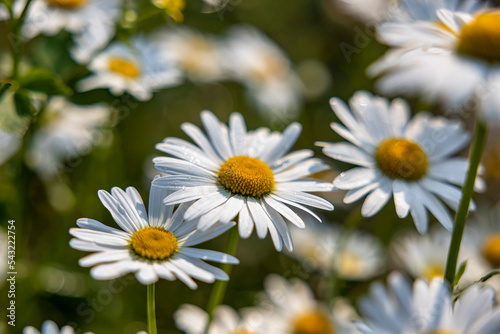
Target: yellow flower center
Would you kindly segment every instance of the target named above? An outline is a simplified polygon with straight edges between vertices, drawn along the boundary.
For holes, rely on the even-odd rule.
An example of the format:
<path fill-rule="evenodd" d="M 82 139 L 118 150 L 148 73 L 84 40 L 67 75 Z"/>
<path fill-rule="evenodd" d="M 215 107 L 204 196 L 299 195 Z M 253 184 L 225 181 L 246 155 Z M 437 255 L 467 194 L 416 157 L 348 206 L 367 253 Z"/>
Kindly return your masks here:
<path fill-rule="evenodd" d="M 170 232 L 161 227 L 148 227 L 138 230 L 132 237 L 130 246 L 133 252 L 140 257 L 152 261 L 163 261 L 172 257 L 178 251 L 178 242 L 176 237 Z"/>
<path fill-rule="evenodd" d="M 249 196 L 256 198 L 259 198 L 271 192 L 274 188 L 274 175 L 270 167 L 265 163 L 258 159 L 245 156 L 236 156 L 227 160 L 221 167 L 218 174 L 218 181 L 223 187 L 234 195 Z"/>
<path fill-rule="evenodd" d="M 500 268 L 500 234 L 494 234 L 489 236 L 484 240 L 483 245 L 483 253 L 486 258 L 491 264 L 492 265 L 497 268 Z"/>
<path fill-rule="evenodd" d="M 429 263 L 431 264 L 427 265 L 423 272 L 423 277 L 426 278 L 429 282 L 433 280 L 435 278 L 443 278 L 444 276 L 444 271 L 443 266 L 436 263 Z"/>
<path fill-rule="evenodd" d="M 458 51 L 463 54 L 491 62 L 500 62 L 500 11 L 497 10 L 483 13 L 479 15 L 471 22 L 464 26 L 459 37 Z"/>
<path fill-rule="evenodd" d="M 87 3 L 88 0 L 47 0 L 47 1 L 50 6 L 65 9 L 74 9 L 82 6 Z"/>
<path fill-rule="evenodd" d="M 427 156 L 421 147 L 415 143 L 405 139 L 392 138 L 384 141 L 379 147 L 376 153 L 376 160 L 381 171 L 391 178 L 396 179 L 400 179 L 408 181 L 416 181 L 426 175 L 428 165 Z"/>
<path fill-rule="evenodd" d="M 203 56 L 210 53 L 216 48 L 213 42 L 200 37 L 192 37 L 184 46 L 185 50 L 183 51 L 183 55 L 180 61 L 181 66 L 186 70 L 198 74 L 202 74 L 207 72 L 210 63 L 205 62 Z"/>
<path fill-rule="evenodd" d="M 362 271 L 363 267 L 363 259 L 359 256 L 355 254 L 349 253 L 345 253 L 340 256 L 338 263 L 338 270 L 341 275 L 349 277 L 356 276 Z"/>
<path fill-rule="evenodd" d="M 273 79 L 278 78 L 278 79 L 286 77 L 289 71 L 288 64 L 281 59 L 275 54 L 269 53 L 263 57 L 262 63 L 258 66 L 253 69 L 251 73 L 255 81 L 264 84 Z"/>
<path fill-rule="evenodd" d="M 155 6 L 159 8 L 164 9 L 167 14 L 168 15 L 177 22 L 182 22 L 184 19 L 182 12 L 185 8 L 186 3 L 185 0 L 154 0 L 152 1 Z"/>
<path fill-rule="evenodd" d="M 312 313 L 301 314 L 297 319 L 294 324 L 294 328 L 293 333 L 296 334 L 334 334 L 335 331 L 330 322 L 322 313 L 316 312 L 310 312 Z"/>
<path fill-rule="evenodd" d="M 138 66 L 134 63 L 128 60 L 121 58 L 120 58 L 115 57 L 110 59 L 108 63 L 109 69 L 110 70 L 125 77 L 130 78 L 137 78 L 140 74 L 140 70 Z"/>

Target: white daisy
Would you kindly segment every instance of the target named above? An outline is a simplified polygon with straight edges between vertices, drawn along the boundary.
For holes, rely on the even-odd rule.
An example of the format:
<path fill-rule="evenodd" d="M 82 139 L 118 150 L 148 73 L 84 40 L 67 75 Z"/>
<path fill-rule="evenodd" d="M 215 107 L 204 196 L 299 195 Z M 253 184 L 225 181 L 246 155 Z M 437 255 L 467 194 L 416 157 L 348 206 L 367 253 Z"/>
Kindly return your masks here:
<path fill-rule="evenodd" d="M 276 275 L 269 275 L 264 282 L 265 288 L 265 295 L 261 296 L 261 316 L 268 321 L 268 333 L 282 333 L 286 334 L 290 333 L 311 334 L 352 334 L 357 333 L 351 324 L 351 314 L 342 309 L 346 305 L 336 304 L 340 307 L 331 311 L 322 303 L 315 299 L 314 294 L 306 283 L 298 279 L 286 280 L 280 276 Z"/>
<path fill-rule="evenodd" d="M 220 305 L 214 310 L 214 314 L 210 326 L 208 334 L 265 334 L 269 333 L 265 326 L 265 320 L 257 309 L 253 308 L 244 309 L 240 311 L 241 315 L 232 308 L 225 305 Z M 174 314 L 175 321 L 178 328 L 187 334 L 203 334 L 209 319 L 207 312 L 199 307 L 193 305 L 185 304 L 180 307 Z"/>
<path fill-rule="evenodd" d="M 226 224 L 215 224 L 203 232 L 196 229 L 198 220 L 185 221 L 183 216 L 191 203 L 184 203 L 175 210 L 173 205 L 163 205 L 162 200 L 167 196 L 167 189 L 151 186 L 148 215 L 140 195 L 134 187 L 128 187 L 125 191 L 116 187 L 112 188 L 111 194 L 101 189 L 98 193 L 100 200 L 109 211 L 122 230 L 112 228 L 92 219 L 84 218 L 78 220 L 77 225 L 81 228 L 71 228 L 70 233 L 76 238 L 71 240 L 70 245 L 77 250 L 97 252 L 79 260 L 79 265 L 86 267 L 93 266 L 90 273 L 94 279 L 103 280 L 113 279 L 133 272 L 140 283 L 147 285 L 155 282 L 160 278 L 171 280 L 179 279 L 192 289 L 196 289 L 197 285 L 192 278 L 211 283 L 217 280 L 229 280 L 225 272 L 202 261 L 206 260 L 224 263 L 238 264 L 238 259 L 216 251 L 193 248 L 191 247 L 216 237 L 234 226 L 233 222 Z"/>
<path fill-rule="evenodd" d="M 0 129 L 0 165 L 7 161 L 17 152 L 21 145 L 21 140 L 17 136 L 13 134 Z"/>
<path fill-rule="evenodd" d="M 61 171 L 65 162 L 89 153 L 93 146 L 101 144 L 106 135 L 105 125 L 110 121 L 111 109 L 103 104 L 81 106 L 73 104 L 61 97 L 56 97 L 51 99 L 44 111 L 40 120 L 41 125 L 34 134 L 26 153 L 26 160 L 29 166 L 35 170 L 43 179 L 49 179 Z"/>
<path fill-rule="evenodd" d="M 158 41 L 152 39 L 136 38 L 131 41 L 131 46 L 122 42 L 115 42 L 102 52 L 95 57 L 89 65 L 89 69 L 95 74 L 80 81 L 77 86 L 78 90 L 82 91 L 86 91 L 98 88 L 109 88 L 114 95 L 120 95 L 127 92 L 139 100 L 143 101 L 151 99 L 154 92 L 160 89 L 176 85 L 180 82 L 180 71 L 174 66 L 173 62 L 166 60 L 161 54 Z"/>
<path fill-rule="evenodd" d="M 41 331 L 39 331 L 35 328 L 31 326 L 25 327 L 23 330 L 23 334 L 75 334 L 73 327 L 69 326 L 65 326 L 61 328 L 61 330 L 60 331 L 57 325 L 57 324 L 52 321 L 48 320 L 42 324 L 42 326 Z M 91 332 L 87 332 L 84 334 L 92 334 Z"/>
<path fill-rule="evenodd" d="M 360 308 L 366 319 L 359 322 L 356 327 L 364 334 L 415 334 L 419 333 L 432 334 L 495 334 L 500 332 L 500 308 L 494 308 L 494 294 L 492 290 L 478 285 L 471 287 L 453 304 L 448 287 L 443 280 L 436 279 L 429 283 L 418 279 L 413 286 L 413 292 L 410 284 L 399 273 L 394 273 L 389 276 L 387 289 L 379 282 L 372 284 L 370 294 L 360 300 Z"/>
<path fill-rule="evenodd" d="M 199 218 L 198 228 L 205 230 L 218 221 L 225 223 L 238 216 L 239 233 L 242 238 L 249 238 L 255 226 L 259 238 L 265 238 L 268 229 L 277 250 L 282 250 L 283 242 L 289 251 L 293 248 L 291 236 L 285 220 L 301 228 L 305 228 L 305 221 L 290 208 L 290 206 L 321 220 L 304 205 L 333 211 L 333 205 L 325 200 L 307 192 L 320 192 L 331 191 L 333 187 L 328 183 L 306 178 L 312 174 L 329 168 L 321 160 L 314 158 L 311 150 L 301 150 L 286 154 L 300 135 L 301 127 L 297 122 L 287 127 L 283 133 L 271 132 L 266 128 L 248 132 L 243 118 L 239 113 L 231 114 L 228 127 L 217 119 L 213 113 L 204 110 L 201 114 L 202 122 L 207 132 L 208 137 L 197 127 L 189 123 L 184 123 L 181 128 L 198 146 L 177 138 L 167 138 L 161 143 L 156 145 L 157 149 L 174 157 L 158 157 L 153 160 L 156 169 L 169 175 L 154 181 L 159 185 L 176 191 L 165 199 L 165 204 L 169 205 L 195 201 L 185 213 L 185 218 L 189 220 Z"/>
<path fill-rule="evenodd" d="M 422 235 L 414 233 L 409 233 L 398 236 L 392 241 L 392 253 L 397 263 L 415 278 L 423 278 L 430 282 L 435 278 L 439 278 L 443 279 L 446 267 L 447 256 L 451 239 L 450 233 L 445 230 L 436 228 L 426 235 Z M 487 272 L 487 268 L 480 263 L 478 255 L 472 247 L 469 239 L 465 238 L 461 245 L 458 263 L 462 263 L 467 260 L 466 269 L 458 285 L 464 287 L 475 281 L 481 277 Z"/>
<path fill-rule="evenodd" d="M 211 36 L 200 33 L 186 27 L 180 27 L 178 28 L 165 31 L 161 31 L 159 40 L 161 44 L 162 50 L 165 54 L 165 58 L 170 59 L 176 63 L 185 74 L 187 78 L 193 81 L 200 81 L 204 82 L 221 80 L 224 76 L 223 64 L 224 60 L 223 54 L 220 48 L 220 42 Z"/>
<path fill-rule="evenodd" d="M 121 2 L 118 0 L 33 0 L 29 8 L 23 29 L 23 35 L 29 39 L 41 33 L 52 35 L 56 34 L 62 30 L 66 30 L 72 33 L 80 33 L 85 31 L 90 25 L 95 24 L 99 25 L 105 22 L 109 24 L 115 24 L 119 18 L 121 11 Z M 22 3 L 26 0 L 20 0 Z"/>
<path fill-rule="evenodd" d="M 319 270 L 325 274 L 329 274 L 333 271 L 339 276 L 345 279 L 356 280 L 363 280 L 371 278 L 381 273 L 383 269 L 385 260 L 384 251 L 380 242 L 374 237 L 368 234 L 355 231 L 349 234 L 343 235 L 340 227 L 316 223 L 310 224 L 306 230 L 300 230 L 296 228 L 291 229 L 294 242 L 294 251 L 287 254 L 298 259 L 306 270 Z"/>
<path fill-rule="evenodd" d="M 439 22 L 399 23 L 384 24 L 379 30 L 380 40 L 394 48 L 369 68 L 369 74 L 382 76 L 378 83 L 378 87 L 382 92 L 391 93 L 416 94 L 424 96 L 429 99 L 441 101 L 453 109 L 465 109 L 477 102 L 477 107 L 490 119 L 500 123 L 499 107 L 500 103 L 500 51 L 500 10 L 481 10 L 473 13 L 438 10 Z"/>
<path fill-rule="evenodd" d="M 227 69 L 230 75 L 247 87 L 250 98 L 255 101 L 258 107 L 267 114 L 276 117 L 280 117 L 286 120 L 295 118 L 301 106 L 302 99 L 299 81 L 287 56 L 273 41 L 251 26 L 241 26 L 230 29 L 225 47 Z"/>
<path fill-rule="evenodd" d="M 453 209 L 457 209 L 461 196 L 460 186 L 464 184 L 468 163 L 464 158 L 451 158 L 451 156 L 464 148 L 469 141 L 469 136 L 458 121 L 453 121 L 420 113 L 411 120 L 409 106 L 403 101 L 398 99 L 389 104 L 387 99 L 373 96 L 366 92 L 357 92 L 350 101 L 351 110 L 340 100 L 336 98 L 331 99 L 331 105 L 336 115 L 344 124 L 332 123 L 332 129 L 350 142 L 328 143 L 321 142 L 317 144 L 324 147 L 323 152 L 334 159 L 360 166 L 340 174 L 334 181 L 334 186 L 339 189 L 348 190 L 343 202 L 352 203 L 367 195 L 362 207 L 362 216 L 370 217 L 378 213 L 393 196 L 398 216 L 404 219 L 410 212 L 419 233 L 426 233 L 428 226 L 428 209 L 446 229 L 451 230 L 453 226 L 452 217 L 441 201 L 443 201 Z M 479 178 L 475 185 L 478 190 L 485 186 Z"/>

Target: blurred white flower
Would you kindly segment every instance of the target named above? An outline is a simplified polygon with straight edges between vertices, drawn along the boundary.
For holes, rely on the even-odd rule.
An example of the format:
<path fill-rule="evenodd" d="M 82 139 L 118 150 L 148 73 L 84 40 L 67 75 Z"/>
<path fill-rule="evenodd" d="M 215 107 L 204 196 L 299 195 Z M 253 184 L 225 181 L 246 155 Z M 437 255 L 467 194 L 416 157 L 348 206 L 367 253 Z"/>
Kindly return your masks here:
<path fill-rule="evenodd" d="M 409 233 L 398 236 L 392 240 L 392 254 L 400 267 L 405 269 L 413 278 L 422 278 L 430 282 L 435 278 L 443 279 L 445 271 L 448 252 L 451 239 L 451 235 L 448 231 L 438 228 L 431 230 L 429 234 L 425 235 L 421 235 L 416 233 Z M 483 265 L 481 265 L 479 256 L 472 246 L 470 240 L 466 237 L 462 242 L 458 262 L 460 264 L 467 260 L 466 269 L 459 283 L 459 287 L 464 287 L 475 281 L 484 275 L 489 270 Z"/>
<path fill-rule="evenodd" d="M 240 26 L 233 28 L 229 31 L 225 46 L 227 70 L 232 77 L 246 86 L 249 97 L 253 100 L 263 113 L 269 116 L 281 118 L 284 123 L 296 117 L 301 107 L 302 101 L 302 95 L 298 78 L 292 67 L 291 62 L 285 54 L 273 41 L 256 29 L 250 26 Z"/>
<path fill-rule="evenodd" d="M 108 209 L 116 223 L 120 226 L 120 230 L 107 226 L 95 220 L 87 218 L 78 219 L 77 224 L 79 228 L 70 228 L 70 234 L 75 237 L 69 245 L 77 250 L 96 252 L 79 260 L 79 265 L 86 267 L 92 267 L 91 274 L 94 279 L 101 280 L 115 279 L 129 273 L 134 273 L 139 282 L 145 285 L 153 284 L 160 278 L 172 281 L 178 279 L 192 289 L 196 289 L 197 285 L 193 278 L 209 283 L 219 280 L 228 280 L 228 275 L 222 270 L 203 261 L 238 264 L 238 260 L 232 256 L 219 252 L 191 247 L 212 239 L 222 234 L 234 226 L 234 222 L 226 224 L 216 223 L 209 229 L 203 232 L 196 229 L 198 220 L 185 221 L 183 215 L 190 203 L 181 204 L 174 211 L 174 206 L 163 205 L 162 200 L 169 194 L 167 190 L 152 185 L 150 191 L 149 206 L 147 211 L 140 195 L 134 187 L 128 187 L 125 191 L 117 187 L 112 188 L 111 193 L 101 190 L 97 193 L 104 206 Z"/>
<path fill-rule="evenodd" d="M 13 134 L 0 129 L 0 165 L 4 163 L 10 159 L 19 149 L 22 141 L 17 136 Z"/>
<path fill-rule="evenodd" d="M 384 93 L 397 94 L 418 95 L 430 100 L 441 102 L 455 112 L 469 109 L 473 106 L 484 114 L 486 118 L 500 123 L 500 42 L 500 11 L 495 9 L 488 10 L 485 4 L 482 9 L 473 13 L 451 11 L 442 9 L 437 11 L 438 21 L 419 22 L 415 23 L 409 22 L 387 23 L 382 25 L 379 30 L 380 41 L 392 47 L 386 54 L 369 68 L 369 74 L 381 77 L 377 84 L 378 89 Z"/>
<path fill-rule="evenodd" d="M 354 315 L 354 311 L 346 312 L 345 308 L 350 306 L 343 303 L 335 303 L 332 311 L 329 310 L 326 305 L 315 299 L 313 292 L 306 283 L 298 279 L 292 279 L 288 281 L 282 277 L 277 275 L 269 275 L 264 282 L 265 290 L 265 295 L 261 295 L 260 305 L 262 317 L 268 322 L 268 333 L 335 334 L 353 334 L 357 333 L 351 323 Z"/>
<path fill-rule="evenodd" d="M 216 12 L 221 10 L 225 8 L 232 0 L 203 0 L 203 1 L 206 5 L 204 9 L 203 8 L 203 12 L 208 13 Z"/>
<path fill-rule="evenodd" d="M 48 320 L 42 324 L 42 326 L 41 331 L 39 331 L 35 328 L 31 326 L 25 327 L 23 330 L 23 334 L 75 334 L 73 327 L 69 326 L 65 326 L 61 328 L 61 330 L 60 331 L 57 325 L 57 324 L 52 321 Z M 91 332 L 87 332 L 83 334 L 92 334 Z"/>
<path fill-rule="evenodd" d="M 363 280 L 371 278 L 381 273 L 385 264 L 385 257 L 383 248 L 380 242 L 374 237 L 368 234 L 357 231 L 343 234 L 340 226 L 331 226 L 326 223 L 320 224 L 312 221 L 305 230 L 300 230 L 296 228 L 291 229 L 295 247 L 293 252 L 287 252 L 287 254 L 298 259 L 306 270 L 314 269 L 319 270 L 328 276 L 333 270 L 335 274 L 344 279 L 355 280 Z"/>
<path fill-rule="evenodd" d="M 107 106 L 103 104 L 97 104 L 85 106 L 81 106 L 73 104 L 61 97 L 55 97 L 51 99 L 43 113 L 40 121 L 41 125 L 34 134 L 29 146 L 25 157 L 27 164 L 37 172 L 43 180 L 47 180 L 54 176 L 61 171 L 64 162 L 88 154 L 93 146 L 99 145 L 104 138 L 103 127 L 110 121 L 111 109 Z"/>
<path fill-rule="evenodd" d="M 326 143 L 320 141 L 317 145 L 322 146 L 324 154 L 341 161 L 360 166 L 341 173 L 334 181 L 334 187 L 348 191 L 344 198 L 344 203 L 352 203 L 367 195 L 362 207 L 361 214 L 365 217 L 371 217 L 378 213 L 393 196 L 398 217 L 403 218 L 411 214 L 417 229 L 422 234 L 427 231 L 429 223 L 428 209 L 446 229 L 451 230 L 453 226 L 453 219 L 442 201 L 456 211 L 461 197 L 461 187 L 465 180 L 468 164 L 466 158 L 451 157 L 465 147 L 469 141 L 469 135 L 459 121 L 454 121 L 439 117 L 432 117 L 426 113 L 420 113 L 410 120 L 410 109 L 405 101 L 398 99 L 390 103 L 387 99 L 373 96 L 369 93 L 360 91 L 356 93 L 349 102 L 350 108 L 340 99 L 332 98 L 331 105 L 336 115 L 344 124 L 335 123 L 331 124 L 333 130 L 350 142 Z M 484 189 L 485 185 L 483 179 L 477 178 L 476 190 Z"/>
<path fill-rule="evenodd" d="M 457 333 L 480 334 L 493 334 L 500 333 L 500 308 L 494 306 L 494 293 L 491 289 L 478 285 L 472 286 L 461 295 L 457 302 L 453 303 L 448 286 L 443 280 L 435 279 L 431 283 L 418 279 L 413 285 L 413 292 L 410 283 L 398 273 L 394 273 L 389 276 L 387 289 L 379 282 L 372 284 L 370 293 L 360 301 L 360 309 L 366 318 L 356 324 L 357 328 L 364 334 L 373 334 L 378 333 L 391 334 L 414 333 L 443 334 Z"/>
<path fill-rule="evenodd" d="M 267 334 L 266 321 L 260 312 L 255 308 L 249 308 L 240 310 L 240 314 L 230 307 L 225 305 L 220 305 L 215 309 L 208 333 L 206 334 Z M 178 328 L 187 334 L 204 334 L 207 323 L 209 319 L 208 315 L 206 311 L 194 305 L 184 304 L 174 314 L 175 321 Z"/>
<path fill-rule="evenodd" d="M 181 74 L 173 62 L 162 57 L 159 46 L 159 41 L 154 39 L 138 38 L 132 39 L 130 45 L 120 42 L 115 42 L 95 57 L 89 65 L 89 69 L 95 73 L 91 76 L 81 80 L 76 86 L 81 91 L 86 91 L 98 88 L 109 88 L 112 94 L 116 95 L 120 95 L 127 92 L 139 100 L 144 101 L 151 99 L 155 91 L 178 84 L 180 80 Z"/>
<path fill-rule="evenodd" d="M 223 67 L 224 59 L 221 49 L 220 43 L 215 37 L 201 33 L 186 27 L 180 27 L 175 29 L 163 30 L 158 33 L 158 40 L 161 45 L 165 58 L 174 61 L 180 69 L 184 72 L 186 77 L 193 81 L 201 81 L 203 82 L 220 80 L 224 78 L 224 71 Z"/>

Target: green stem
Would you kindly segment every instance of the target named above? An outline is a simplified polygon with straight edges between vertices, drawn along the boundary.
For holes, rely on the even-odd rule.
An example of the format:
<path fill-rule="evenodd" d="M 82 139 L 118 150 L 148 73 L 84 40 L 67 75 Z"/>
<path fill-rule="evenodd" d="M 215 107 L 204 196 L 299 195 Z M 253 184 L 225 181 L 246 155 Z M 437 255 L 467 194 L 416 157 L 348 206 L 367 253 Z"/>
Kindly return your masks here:
<path fill-rule="evenodd" d="M 157 334 L 156 318 L 155 309 L 155 283 L 153 283 L 147 286 L 147 303 L 148 323 L 148 334 Z"/>
<path fill-rule="evenodd" d="M 206 325 L 204 333 L 207 334 L 212 320 L 214 311 L 216 307 L 220 305 L 224 298 L 227 288 L 229 281 L 224 281 L 218 280 L 214 284 L 207 307 L 207 312 L 209 316 L 209 319 Z M 236 253 L 239 238 L 239 234 L 237 225 L 230 230 L 228 237 L 226 248 L 226 254 L 234 256 Z M 230 277 L 233 265 L 231 264 L 225 263 L 221 265 L 221 269 Z"/>
<path fill-rule="evenodd" d="M 452 290 L 455 277 L 459 251 L 468 214 L 471 200 L 474 190 L 474 186 L 486 140 L 487 128 L 486 124 L 479 119 L 478 119 L 469 159 L 469 168 L 466 180 L 462 190 L 462 196 L 455 218 L 455 222 L 446 265 L 445 278 L 452 288 Z"/>
<path fill-rule="evenodd" d="M 12 78 L 15 79 L 17 78 L 19 70 L 19 66 L 21 59 L 22 55 L 23 47 L 22 37 L 20 35 L 22 27 L 30 5 L 32 2 L 32 0 L 27 0 L 27 1 L 19 18 L 17 19 L 14 17 L 15 13 L 11 10 L 11 29 L 12 29 L 10 41 L 12 53 L 13 61 Z"/>

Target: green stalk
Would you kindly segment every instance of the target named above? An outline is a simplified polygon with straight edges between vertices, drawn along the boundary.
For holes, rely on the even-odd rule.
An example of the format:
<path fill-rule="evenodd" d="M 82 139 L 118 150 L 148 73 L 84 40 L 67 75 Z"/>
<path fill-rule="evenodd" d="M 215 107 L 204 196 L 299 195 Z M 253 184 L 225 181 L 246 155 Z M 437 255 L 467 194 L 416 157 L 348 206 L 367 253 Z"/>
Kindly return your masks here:
<path fill-rule="evenodd" d="M 487 128 L 486 124 L 479 119 L 478 118 L 469 160 L 469 168 L 466 180 L 462 190 L 462 196 L 455 218 L 455 222 L 446 265 L 445 278 L 452 288 L 454 283 L 459 252 L 464 230 L 468 215 L 470 204 L 474 189 L 474 186 L 486 140 Z"/>
<path fill-rule="evenodd" d="M 157 334 L 156 316 L 155 311 L 155 283 L 153 283 L 147 286 L 147 303 L 148 323 L 148 334 Z"/>
<path fill-rule="evenodd" d="M 30 5 L 32 2 L 32 0 L 27 0 L 27 1 L 19 18 L 15 19 L 13 10 L 11 10 L 11 27 L 12 31 L 10 37 L 12 55 L 13 61 L 12 78 L 15 79 L 17 78 L 19 70 L 19 65 L 21 60 L 23 48 L 22 38 L 20 35 L 21 30 Z"/>
<path fill-rule="evenodd" d="M 220 305 L 224 298 L 227 288 L 229 281 L 224 281 L 218 280 L 214 284 L 207 307 L 207 311 L 209 318 L 204 333 L 207 334 L 212 320 L 214 311 L 216 307 Z M 234 256 L 236 253 L 239 238 L 239 234 L 237 226 L 236 226 L 231 229 L 229 233 L 225 252 L 226 254 Z M 231 264 L 225 263 L 221 265 L 221 269 L 230 277 L 233 265 Z"/>

